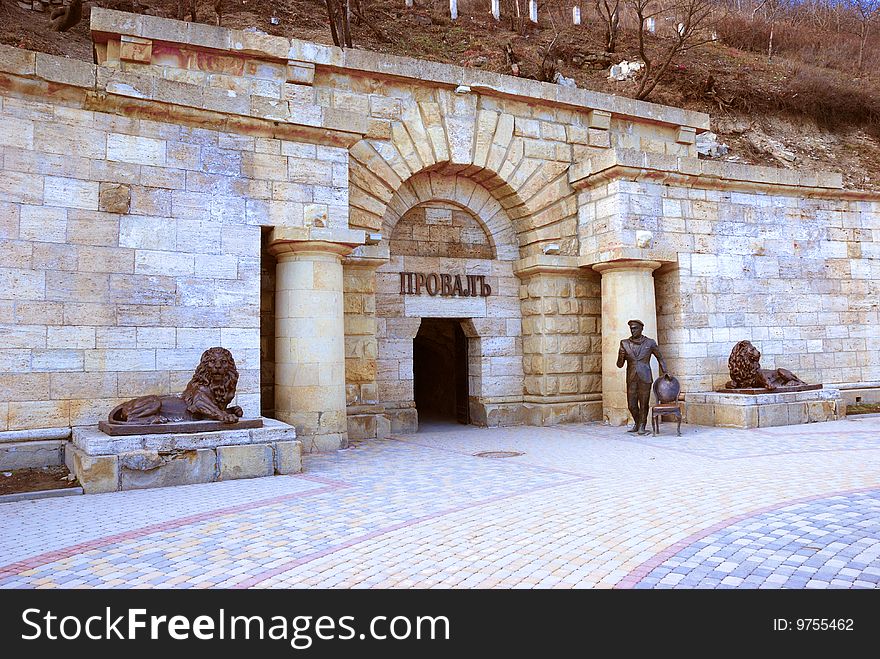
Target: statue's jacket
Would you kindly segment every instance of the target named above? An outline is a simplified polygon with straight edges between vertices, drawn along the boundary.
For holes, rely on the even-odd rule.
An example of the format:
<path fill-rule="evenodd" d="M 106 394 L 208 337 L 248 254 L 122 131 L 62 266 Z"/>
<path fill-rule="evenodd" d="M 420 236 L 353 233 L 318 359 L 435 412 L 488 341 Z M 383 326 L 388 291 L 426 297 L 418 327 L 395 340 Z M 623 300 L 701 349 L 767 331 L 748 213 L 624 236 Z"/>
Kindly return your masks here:
<path fill-rule="evenodd" d="M 662 363 L 662 359 L 657 343 L 653 339 L 646 337 L 638 344 L 629 339 L 621 339 L 619 358 L 625 357 L 627 365 L 626 376 L 627 382 L 638 382 L 650 384 L 654 381 L 650 360 L 652 354 Z"/>

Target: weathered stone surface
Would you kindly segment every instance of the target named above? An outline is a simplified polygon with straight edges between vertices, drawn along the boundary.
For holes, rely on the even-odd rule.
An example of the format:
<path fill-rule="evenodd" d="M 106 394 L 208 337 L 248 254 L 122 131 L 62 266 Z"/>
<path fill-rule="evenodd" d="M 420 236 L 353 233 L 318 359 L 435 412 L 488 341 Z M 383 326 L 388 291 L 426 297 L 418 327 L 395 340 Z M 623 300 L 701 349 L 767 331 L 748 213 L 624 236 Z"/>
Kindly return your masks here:
<path fill-rule="evenodd" d="M 83 489 L 86 494 L 112 492 L 119 490 L 119 469 L 117 455 L 89 455 L 75 446 L 68 446 L 65 452 L 65 461 L 71 472 L 75 474 Z"/>
<path fill-rule="evenodd" d="M 102 183 L 100 187 L 99 196 L 99 209 L 106 212 L 123 214 L 128 213 L 131 203 L 131 191 L 130 186 L 114 183 Z"/>
<path fill-rule="evenodd" d="M 120 458 L 120 489 L 125 490 L 175 486 L 211 482 L 216 480 L 216 464 L 217 460 L 215 451 L 210 449 L 200 449 L 179 452 L 150 459 L 143 459 L 142 455 L 123 454 Z"/>
<path fill-rule="evenodd" d="M 299 473 L 303 472 L 302 455 L 302 442 L 298 441 L 284 441 L 275 443 L 275 473 L 285 475 Z"/>
<path fill-rule="evenodd" d="M 244 446 L 221 446 L 216 449 L 218 466 L 218 481 L 269 476 L 273 475 L 275 468 L 273 450 L 271 445 L 263 444 Z"/>

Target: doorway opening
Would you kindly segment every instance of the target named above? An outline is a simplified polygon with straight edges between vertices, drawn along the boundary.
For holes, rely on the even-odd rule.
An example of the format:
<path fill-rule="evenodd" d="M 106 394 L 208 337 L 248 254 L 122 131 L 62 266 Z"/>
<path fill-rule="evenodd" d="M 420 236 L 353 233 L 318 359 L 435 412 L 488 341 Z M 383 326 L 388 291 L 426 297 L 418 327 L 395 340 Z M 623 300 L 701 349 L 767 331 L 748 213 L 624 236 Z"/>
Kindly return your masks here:
<path fill-rule="evenodd" d="M 468 359 L 467 341 L 459 319 L 435 318 L 423 318 L 413 344 L 414 396 L 420 424 L 424 422 L 456 422 L 466 424 L 470 422 L 469 412 Z"/>
<path fill-rule="evenodd" d="M 275 257 L 269 253 L 268 248 L 272 227 L 261 227 L 260 278 L 260 403 L 261 415 L 268 418 L 274 418 L 275 410 L 275 305 L 276 271 L 277 262 Z"/>

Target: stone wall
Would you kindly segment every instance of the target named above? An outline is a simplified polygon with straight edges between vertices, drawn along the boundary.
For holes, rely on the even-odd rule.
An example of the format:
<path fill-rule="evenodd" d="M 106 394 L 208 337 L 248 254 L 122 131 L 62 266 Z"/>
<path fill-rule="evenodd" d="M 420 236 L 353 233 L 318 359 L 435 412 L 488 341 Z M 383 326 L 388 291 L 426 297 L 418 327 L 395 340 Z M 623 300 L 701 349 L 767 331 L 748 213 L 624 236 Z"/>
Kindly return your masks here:
<path fill-rule="evenodd" d="M 477 219 L 468 212 L 448 203 L 442 202 L 428 202 L 409 211 L 398 221 L 390 238 L 390 250 L 392 254 L 485 259 L 493 259 L 494 253 L 488 237 Z"/>
<path fill-rule="evenodd" d="M 727 359 L 733 346 L 740 340 L 749 340 L 761 351 L 763 368 L 786 367 L 807 382 L 827 384 L 880 381 L 880 247 L 871 234 L 880 230 L 880 204 L 857 201 L 799 198 L 795 196 L 691 189 L 667 191 L 680 196 L 661 200 L 667 207 L 659 240 L 674 229 L 694 240 L 693 253 L 678 252 L 678 266 L 656 276 L 660 341 L 677 372 L 686 374 L 687 390 L 700 391 L 722 388 L 729 378 Z"/>
<path fill-rule="evenodd" d="M 37 78 L 12 78 L 0 100 L 0 144 L 3 168 L 0 187 L 0 356 L 0 431 L 94 424 L 121 400 L 140 395 L 182 391 L 205 348 L 220 344 L 233 351 L 240 373 L 238 402 L 249 416 L 260 414 L 260 225 L 302 225 L 311 220 L 346 223 L 346 207 L 322 202 L 347 190 L 347 150 L 248 133 L 201 128 L 182 117 L 178 122 L 153 120 L 148 112 L 128 117 L 95 108 L 95 99 L 72 88 L 68 94 L 47 92 L 60 87 L 38 75 L 95 85 L 95 66 L 3 47 L 3 69 Z M 43 89 L 45 101 L 30 94 Z"/>
<path fill-rule="evenodd" d="M 688 392 L 708 391 L 722 387 L 729 378 L 727 358 L 738 340 L 751 340 L 762 353 L 763 368 L 788 367 L 806 381 L 829 384 L 877 381 L 880 376 L 880 342 L 875 338 L 880 308 L 880 255 L 877 238 L 880 227 L 880 203 L 831 187 L 839 184 L 839 176 L 825 175 L 811 177 L 764 168 L 731 169 L 728 180 L 684 174 L 717 165 L 684 158 L 668 162 L 641 158 L 638 169 L 618 166 L 619 175 L 607 181 L 600 180 L 581 195 L 580 225 L 582 262 L 593 263 L 615 258 L 652 259 L 664 264 L 654 275 L 656 285 L 658 340 L 671 368 Z M 620 160 L 633 161 L 627 153 Z"/>

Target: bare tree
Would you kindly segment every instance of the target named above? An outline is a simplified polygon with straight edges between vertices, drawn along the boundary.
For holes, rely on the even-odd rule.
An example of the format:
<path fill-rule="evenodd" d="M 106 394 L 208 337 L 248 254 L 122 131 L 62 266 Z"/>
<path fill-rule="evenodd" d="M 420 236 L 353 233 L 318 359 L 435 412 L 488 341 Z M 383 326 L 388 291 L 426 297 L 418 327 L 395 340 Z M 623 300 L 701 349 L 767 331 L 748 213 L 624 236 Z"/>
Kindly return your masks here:
<path fill-rule="evenodd" d="M 349 0 L 325 0 L 330 24 L 331 35 L 335 45 L 341 47 L 352 47 L 352 43 L 350 25 L 350 15 Z"/>
<path fill-rule="evenodd" d="M 638 19 L 638 37 L 639 55 L 644 63 L 643 73 L 640 78 L 636 98 L 642 100 L 646 99 L 668 72 L 673 59 L 677 56 L 696 46 L 712 41 L 711 31 L 706 29 L 710 24 L 713 12 L 719 6 L 712 0 L 676 0 L 668 4 L 661 4 L 660 0 L 626 0 Z M 648 39 L 647 18 L 655 18 L 666 15 L 671 17 L 678 23 L 669 39 Z"/>
<path fill-rule="evenodd" d="M 863 71 L 865 49 L 870 31 L 874 23 L 880 20 L 880 0 L 847 0 L 852 9 L 856 19 L 857 28 L 856 33 L 859 39 L 859 50 L 857 66 L 859 72 Z"/>
<path fill-rule="evenodd" d="M 177 5 L 177 18 L 182 21 L 187 20 L 187 16 L 191 22 L 197 22 L 197 13 L 196 0 L 178 0 Z"/>
<path fill-rule="evenodd" d="M 367 0 L 349 0 L 349 6 L 350 14 L 354 16 L 357 24 L 364 24 L 373 32 L 380 41 L 387 43 L 391 41 L 381 28 L 368 15 L 368 10 L 372 8 L 372 3 Z"/>
<path fill-rule="evenodd" d="M 595 6 L 600 18 L 603 23 L 605 30 L 605 48 L 606 52 L 615 52 L 619 30 L 621 0 L 595 0 Z"/>
<path fill-rule="evenodd" d="M 527 12 L 527 6 L 528 0 L 502 0 L 503 4 L 502 14 L 507 15 L 511 31 L 515 32 L 521 35 L 525 34 L 527 30 L 527 23 L 525 15 Z M 521 9 L 521 2 L 523 7 Z"/>
<path fill-rule="evenodd" d="M 772 58 L 775 27 L 776 23 L 782 16 L 786 9 L 785 0 L 763 0 L 757 4 L 752 13 L 753 20 L 758 12 L 762 10 L 766 19 L 769 23 L 770 29 L 768 44 L 768 63 Z"/>

